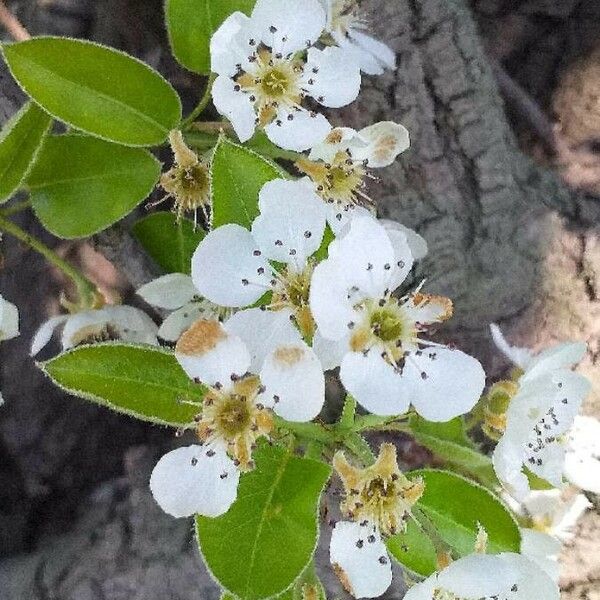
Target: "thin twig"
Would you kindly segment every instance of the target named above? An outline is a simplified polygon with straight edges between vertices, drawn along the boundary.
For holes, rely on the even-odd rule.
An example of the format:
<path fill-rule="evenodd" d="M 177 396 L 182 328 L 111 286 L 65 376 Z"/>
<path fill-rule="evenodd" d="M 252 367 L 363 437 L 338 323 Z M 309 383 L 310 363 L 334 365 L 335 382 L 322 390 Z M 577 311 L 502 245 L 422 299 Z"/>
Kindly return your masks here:
<path fill-rule="evenodd" d="M 6 5 L 4 0 L 0 0 L 0 22 L 5 28 L 13 39 L 16 41 L 26 41 L 32 38 L 26 28 L 21 23 L 18 19 Z"/>

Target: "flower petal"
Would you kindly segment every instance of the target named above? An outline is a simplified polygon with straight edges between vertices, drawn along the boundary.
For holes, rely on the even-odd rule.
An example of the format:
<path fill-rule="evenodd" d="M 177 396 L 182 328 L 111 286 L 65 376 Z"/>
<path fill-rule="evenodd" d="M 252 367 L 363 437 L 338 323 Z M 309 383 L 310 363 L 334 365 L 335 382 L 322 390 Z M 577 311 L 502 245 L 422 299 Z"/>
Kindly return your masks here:
<path fill-rule="evenodd" d="M 247 229 L 235 224 L 228 224 L 213 230 L 201 241 L 192 258 L 192 279 L 199 293 L 212 302 L 222 306 L 241 307 L 253 304 L 267 291 L 271 288 L 270 278 L 271 270 L 252 235 Z"/>
<path fill-rule="evenodd" d="M 225 329 L 230 333 L 239 337 L 246 344 L 251 356 L 250 372 L 258 374 L 267 356 L 280 345 L 296 344 L 302 341 L 301 335 L 290 319 L 293 315 L 292 310 L 286 309 L 275 311 L 263 310 L 259 308 L 251 308 L 237 312 L 228 319 L 224 325 Z"/>
<path fill-rule="evenodd" d="M 521 553 L 534 562 L 552 578 L 557 583 L 559 576 L 558 555 L 561 551 L 562 543 L 555 537 L 543 532 L 525 528 L 520 528 L 521 538 Z"/>
<path fill-rule="evenodd" d="M 216 517 L 226 513 L 236 498 L 240 473 L 223 449 L 216 447 L 192 445 L 176 449 L 164 455 L 155 466 L 150 479 L 150 488 L 154 498 L 163 511 L 177 518 L 190 516 L 197 513 L 209 517 Z"/>
<path fill-rule="evenodd" d="M 358 135 L 355 129 L 347 127 L 336 127 L 330 131 L 326 138 L 321 142 L 312 147 L 308 156 L 309 160 L 314 161 L 320 160 L 324 162 L 332 162 L 336 154 L 341 150 L 345 150 L 348 146 L 348 142 Z"/>
<path fill-rule="evenodd" d="M 260 191 L 259 196 L 260 215 L 252 223 L 252 234 L 266 258 L 296 266 L 296 271 L 301 271 L 305 265 L 307 260 L 321 245 L 326 222 L 324 204 L 316 194 L 310 180 L 305 178 L 294 181 L 278 179 L 267 182 Z"/>
<path fill-rule="evenodd" d="M 369 35 L 355 29 L 351 29 L 349 32 L 350 39 L 356 43 L 359 47 L 370 54 L 377 59 L 378 62 L 388 69 L 395 69 L 396 65 L 396 59 L 395 52 L 387 45 Z"/>
<path fill-rule="evenodd" d="M 223 75 L 219 75 L 214 82 L 212 90 L 212 99 L 215 107 L 219 113 L 229 119 L 240 141 L 244 142 L 251 138 L 254 133 L 256 125 L 255 123 L 256 117 L 254 106 L 248 95 L 241 91 L 236 91 L 234 82 L 228 77 Z"/>
<path fill-rule="evenodd" d="M 8 340 L 18 336 L 19 334 L 19 316 L 17 307 L 12 303 L 4 299 L 0 296 L 0 341 Z"/>
<path fill-rule="evenodd" d="M 260 373 L 261 383 L 266 387 L 266 391 L 260 396 L 266 406 L 271 406 L 276 414 L 289 421 L 298 422 L 310 421 L 317 416 L 323 407 L 325 396 L 325 386 L 323 370 L 317 356 L 305 343 L 301 342 L 291 345 L 279 345 L 266 359 Z"/>
<path fill-rule="evenodd" d="M 331 31 L 332 38 L 340 48 L 350 56 L 351 60 L 355 61 L 359 65 L 361 72 L 371 75 L 381 75 L 384 71 L 382 64 L 370 53 L 340 31 Z"/>
<path fill-rule="evenodd" d="M 529 482 L 527 476 L 522 472 L 523 464 L 523 450 L 521 446 L 513 444 L 504 436 L 496 446 L 493 453 L 492 458 L 493 466 L 496 474 L 511 496 L 520 501 L 526 497 L 530 490 Z"/>
<path fill-rule="evenodd" d="M 250 18 L 241 12 L 237 11 L 230 15 L 220 26 L 214 33 L 210 41 L 211 69 L 213 73 L 230 77 L 236 74 L 238 70 L 237 65 L 244 62 L 250 52 L 244 52 L 244 48 L 237 42 L 245 30 L 249 29 L 250 23 Z"/>
<path fill-rule="evenodd" d="M 136 292 L 150 305 L 169 310 L 174 310 L 180 308 L 185 304 L 190 302 L 197 292 L 190 276 L 180 273 L 172 273 L 159 277 L 140 287 Z"/>
<path fill-rule="evenodd" d="M 229 333 L 218 321 L 201 319 L 195 322 L 180 338 L 175 349 L 175 356 L 181 366 L 185 370 L 189 377 L 210 386 L 220 385 L 227 388 L 235 378 L 243 375 L 247 372 L 250 365 L 250 355 L 244 342 L 237 336 Z"/>
<path fill-rule="evenodd" d="M 340 378 L 347 391 L 366 409 L 371 413 L 383 416 L 404 414 L 409 408 L 410 398 L 403 383 L 403 376 L 383 359 L 374 347 L 366 355 L 361 352 L 348 352 L 341 361 Z"/>
<path fill-rule="evenodd" d="M 303 49 L 313 44 L 320 36 L 325 26 L 326 20 L 326 15 L 318 0 L 303 0 L 299 2 L 291 2 L 287 0 L 258 0 L 253 10 L 251 18 L 253 22 L 261 31 L 264 44 L 285 55 Z"/>
<path fill-rule="evenodd" d="M 30 353 L 33 357 L 40 352 L 49 342 L 56 328 L 67 320 L 70 317 L 67 315 L 59 315 L 51 318 L 46 321 L 39 327 L 32 340 Z"/>
<path fill-rule="evenodd" d="M 168 342 L 176 342 L 185 330 L 186 330 L 196 321 L 201 318 L 210 319 L 214 319 L 218 317 L 214 309 L 215 305 L 205 300 L 197 302 L 191 302 L 174 311 L 164 319 L 158 331 L 158 337 Z"/>
<path fill-rule="evenodd" d="M 350 148 L 353 158 L 360 160 L 367 160 L 369 168 L 381 168 L 391 165 L 395 160 L 398 155 L 408 149 L 410 145 L 409 131 L 400 124 L 390 121 L 379 122 L 360 130 L 357 137 L 362 142 L 359 144 L 350 144 Z"/>
<path fill-rule="evenodd" d="M 376 528 L 368 523 L 362 525 L 356 522 L 340 521 L 335 526 L 332 532 L 330 547 L 330 560 L 337 575 L 345 589 L 356 598 L 375 598 L 383 594 L 391 584 L 392 578 L 392 571 L 389 557 L 385 545 Z M 372 536 L 373 542 L 368 541 L 368 536 Z"/>
<path fill-rule="evenodd" d="M 276 119 L 264 128 L 268 138 L 279 147 L 297 152 L 301 152 L 310 148 L 324 139 L 331 129 L 330 123 L 321 113 L 311 112 L 304 109 L 299 109 L 290 111 L 280 107 Z"/>
<path fill-rule="evenodd" d="M 425 348 L 424 350 L 412 353 L 407 357 L 402 379 L 412 403 L 421 416 L 430 421 L 443 422 L 465 413 L 472 409 L 480 398 L 485 384 L 485 373 L 479 361 L 463 352 L 446 348 Z"/>
<path fill-rule="evenodd" d="M 349 350 L 349 341 L 348 336 L 336 341 L 325 339 L 318 328 L 313 337 L 313 350 L 319 359 L 321 363 L 323 370 L 329 370 L 339 367 L 344 357 Z"/>
<path fill-rule="evenodd" d="M 573 367 L 583 359 L 587 350 L 586 344 L 582 342 L 575 342 L 561 344 L 543 351 L 534 357 L 532 361 L 527 365 L 526 372 L 522 379 L 524 382 L 547 374 L 556 369 Z"/>
<path fill-rule="evenodd" d="M 498 555 L 501 560 L 517 574 L 517 579 L 513 584 L 516 588 L 516 593 L 508 597 L 512 600 L 530 600 L 533 598 L 547 600 L 559 600 L 560 596 L 559 588 L 549 575 L 543 571 L 540 567 L 526 557 L 520 554 L 508 553 L 503 553 Z"/>
<path fill-rule="evenodd" d="M 533 354 L 529 349 L 510 345 L 507 341 L 502 332 L 497 324 L 493 323 L 490 325 L 490 329 L 494 343 L 499 350 L 513 363 L 523 369 L 526 369 L 528 365 L 532 362 Z"/>
<path fill-rule="evenodd" d="M 373 218 L 369 210 L 361 206 L 353 204 L 349 204 L 342 206 L 337 203 L 327 203 L 326 205 L 327 216 L 327 220 L 332 230 L 336 237 L 349 228 L 349 223 L 355 218 L 359 216 Z"/>
<path fill-rule="evenodd" d="M 386 228 L 386 231 L 394 250 L 394 262 L 390 279 L 388 285 L 390 289 L 397 289 L 407 278 L 414 264 L 414 260 L 408 239 L 404 232 L 398 229 L 390 229 Z"/>
<path fill-rule="evenodd" d="M 579 416 L 575 418 L 574 425 L 569 434 L 564 469 L 565 476 L 570 482 L 582 489 L 595 493 L 600 495 L 600 422 L 593 417 Z"/>
<path fill-rule="evenodd" d="M 420 260 L 426 256 L 428 252 L 428 247 L 425 239 L 415 231 L 395 221 L 388 219 L 380 219 L 379 221 L 385 228 L 393 245 L 395 238 L 391 232 L 398 231 L 404 234 L 414 260 Z"/>
<path fill-rule="evenodd" d="M 306 92 L 324 106 L 331 108 L 338 108 L 348 105 L 356 99 L 360 90 L 361 82 L 361 77 L 359 65 L 349 54 L 339 47 L 328 47 L 323 50 L 312 48 L 308 49 L 307 62 L 305 68 L 305 81 L 303 85 Z"/>

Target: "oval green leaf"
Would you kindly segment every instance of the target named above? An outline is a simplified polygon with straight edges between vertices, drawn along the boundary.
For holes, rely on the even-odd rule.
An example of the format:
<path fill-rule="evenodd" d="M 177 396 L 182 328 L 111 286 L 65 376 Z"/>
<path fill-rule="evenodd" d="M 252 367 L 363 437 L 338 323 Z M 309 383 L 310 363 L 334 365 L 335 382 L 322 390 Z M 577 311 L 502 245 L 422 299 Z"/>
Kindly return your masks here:
<path fill-rule="evenodd" d="M 162 144 L 170 130 L 176 127 L 181 118 L 181 104 L 176 92 L 164 78 L 144 63 L 122 52 L 87 41 L 53 37 L 41 37 L 19 43 L 5 44 L 2 49 L 4 57 L 14 77 L 27 94 L 54 117 L 82 131 L 125 145 L 145 146 Z"/>
<path fill-rule="evenodd" d="M 178 224 L 174 213 L 162 211 L 151 214 L 137 221 L 133 228 L 133 234 L 153 260 L 167 273 L 177 272 L 187 274 L 191 273 L 191 258 L 198 245 L 205 235 L 204 231 L 200 229 L 195 230 L 193 222 L 182 218 Z"/>
<path fill-rule="evenodd" d="M 62 354 L 40 365 L 41 369 L 61 388 L 69 393 L 144 421 L 178 427 L 192 426 L 195 415 L 200 411 L 204 389 L 190 380 L 178 364 L 172 353 L 160 348 L 110 343 L 83 346 Z"/>
<path fill-rule="evenodd" d="M 191 71 L 207 75 L 211 70 L 209 45 L 212 35 L 227 17 L 237 10 L 249 15 L 256 0 L 167 0 L 165 7 L 166 21 L 170 44 L 174 55 L 179 63 Z"/>
<path fill-rule="evenodd" d="M 407 528 L 405 533 L 394 535 L 386 540 L 386 545 L 391 555 L 406 568 L 412 572 L 424 577 L 428 576 L 436 570 L 437 566 L 437 555 L 434 544 L 432 542 L 416 521 L 410 519 L 407 524 Z"/>
<path fill-rule="evenodd" d="M 236 223 L 248 228 L 259 213 L 258 204 L 258 195 L 261 188 L 266 182 L 283 176 L 278 167 L 258 154 L 234 143 L 222 136 L 216 145 L 211 165 L 212 189 L 213 196 L 212 217 L 212 227 L 216 228 L 227 223 Z"/>
<path fill-rule="evenodd" d="M 507 508 L 496 496 L 480 485 L 463 477 L 447 471 L 426 469 L 418 471 L 412 471 L 409 476 L 422 476 L 425 483 L 425 491 L 417 504 L 436 527 L 442 538 L 462 556 L 473 552 L 478 530 L 478 522 L 488 533 L 488 553 L 520 552 L 520 535 L 517 523 Z"/>
<path fill-rule="evenodd" d="M 5 126 L 0 134 L 0 203 L 6 200 L 17 190 L 29 171 L 41 146 L 52 121 L 50 116 L 33 103 L 29 102 L 21 108 Z"/>
<path fill-rule="evenodd" d="M 120 146 L 89 136 L 73 134 L 47 138 L 26 181 L 36 215 L 49 231 L 62 238 L 73 238 L 86 237 L 104 229 L 124 217 L 152 191 L 160 175 L 160 163 L 145 149 Z"/>
<path fill-rule="evenodd" d="M 255 470 L 243 476 L 239 486 L 237 500 L 226 514 L 215 519 L 196 517 L 196 527 L 200 549 L 209 568 L 221 586 L 242 600 L 256 600 L 277 595 L 290 587 L 308 565 L 314 552 L 318 538 L 318 505 L 322 490 L 332 470 L 321 462 L 296 456 L 284 449 L 264 444 L 254 452 Z"/>

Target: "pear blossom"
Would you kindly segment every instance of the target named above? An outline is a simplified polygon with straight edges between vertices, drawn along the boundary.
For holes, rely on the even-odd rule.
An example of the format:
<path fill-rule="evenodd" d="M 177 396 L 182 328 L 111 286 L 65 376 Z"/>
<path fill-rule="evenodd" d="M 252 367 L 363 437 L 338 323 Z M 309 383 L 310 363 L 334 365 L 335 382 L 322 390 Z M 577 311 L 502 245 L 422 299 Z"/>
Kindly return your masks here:
<path fill-rule="evenodd" d="M 83 311 L 77 313 L 52 317 L 42 324 L 34 336 L 31 346 L 31 355 L 35 356 L 48 344 L 56 328 L 62 327 L 61 341 L 63 350 L 67 350 L 80 345 L 112 340 L 151 345 L 158 345 L 157 334 L 158 328 L 146 313 L 134 307 L 121 305 Z"/>
<path fill-rule="evenodd" d="M 320 0 L 322 5 L 326 12 L 327 20 L 325 28 L 326 34 L 322 38 L 327 43 L 334 43 L 344 50 L 358 62 L 362 71 L 368 74 L 375 75 L 383 74 L 384 69 L 394 69 L 396 64 L 394 51 L 381 41 L 377 40 L 365 32 L 368 28 L 367 18 L 360 9 L 358 0 Z"/>
<path fill-rule="evenodd" d="M 574 424 L 568 433 L 564 469 L 564 474 L 567 480 L 578 487 L 596 494 L 600 494 L 600 423 L 596 418 L 585 416 L 575 416 Z"/>
<path fill-rule="evenodd" d="M 230 316 L 231 310 L 217 305 L 201 297 L 195 287 L 191 276 L 180 273 L 171 273 L 155 279 L 140 287 L 137 292 L 148 304 L 160 309 L 173 311 L 163 321 L 158 330 L 158 337 L 170 343 L 176 342 L 184 331 L 200 318 L 223 320 Z"/>
<path fill-rule="evenodd" d="M 410 515 L 411 508 L 423 493 L 424 487 L 421 477 L 411 481 L 398 469 L 396 449 L 392 444 L 385 443 L 380 446 L 379 456 L 374 464 L 364 469 L 358 468 L 349 463 L 342 452 L 335 453 L 333 464 L 343 484 L 345 497 L 341 505 L 342 514 L 351 520 L 338 521 L 333 529 L 330 545 L 330 559 L 333 569 L 346 591 L 356 598 L 374 598 L 384 593 L 392 581 L 391 562 L 383 538 L 405 529 L 405 521 Z"/>
<path fill-rule="evenodd" d="M 0 342 L 8 340 L 18 336 L 19 334 L 19 316 L 17 307 L 12 303 L 4 299 L 0 294 Z"/>
<path fill-rule="evenodd" d="M 212 71 L 217 74 L 212 93 L 213 102 L 218 112 L 229 119 L 240 141 L 247 141 L 258 127 L 264 130 L 269 139 L 280 147 L 297 151 L 306 150 L 324 138 L 332 127 L 325 117 L 302 106 L 307 95 L 323 106 L 333 108 L 345 106 L 358 97 L 361 81 L 360 68 L 354 57 L 337 47 L 328 47 L 322 50 L 314 47 L 326 24 L 326 15 L 318 0 L 305 0 L 294 2 L 286 0 L 258 0 L 250 17 L 238 11 L 228 17 L 214 34 L 210 43 Z"/>
<path fill-rule="evenodd" d="M 333 241 L 329 247 L 329 257 L 315 268 L 310 291 L 310 307 L 317 326 L 314 347 L 326 370 L 341 365 L 340 378 L 347 391 L 365 408 L 373 413 L 384 416 L 405 413 L 411 403 L 424 418 L 434 421 L 446 421 L 470 410 L 479 398 L 485 384 L 485 374 L 479 362 L 461 351 L 443 346 L 421 337 L 429 326 L 447 320 L 452 314 L 452 302 L 447 298 L 426 294 L 418 290 L 400 298 L 391 294 L 405 281 L 413 264 L 413 256 L 405 234 L 400 229 L 388 229 L 370 217 L 356 216 L 350 223 L 346 234 Z"/>
<path fill-rule="evenodd" d="M 239 473 L 253 469 L 252 451 L 258 439 L 269 437 L 274 427 L 273 413 L 290 421 L 309 421 L 319 413 L 324 403 L 324 375 L 318 360 L 291 323 L 289 311 L 267 312 L 254 308 L 239 312 L 223 324 L 215 320 L 199 319 L 179 338 L 175 350 L 175 357 L 188 376 L 207 388 L 197 422 L 196 433 L 201 443 L 171 451 L 160 459 L 151 476 L 150 485 L 154 498 L 164 511 L 176 517 L 189 516 L 196 513 L 215 517 L 226 512 L 236 498 Z"/>
<path fill-rule="evenodd" d="M 408 131 L 402 125 L 389 121 L 374 124 L 359 131 L 345 127 L 338 127 L 332 130 L 323 141 L 313 146 L 307 158 L 300 158 L 295 164 L 300 171 L 310 177 L 318 193 L 327 205 L 328 221 L 333 231 L 337 234 L 342 230 L 348 220 L 356 214 L 364 214 L 374 204 L 365 191 L 366 180 L 373 177 L 368 169 L 386 167 L 393 163 L 397 156 L 408 148 L 410 144 Z"/>
<path fill-rule="evenodd" d="M 452 563 L 440 572 L 432 575 L 423 581 L 410 588 L 405 596 L 405 600 L 530 600 L 534 599 L 545 600 L 559 600 L 560 594 L 558 587 L 547 574 L 532 561 L 522 555 L 513 553 L 502 553 L 497 555 L 475 554 L 466 556 Z"/>
<path fill-rule="evenodd" d="M 307 180 L 290 181 L 279 179 L 265 183 L 259 194 L 259 215 L 252 224 L 251 231 L 235 224 L 224 225 L 212 231 L 201 241 L 192 258 L 192 279 L 197 290 L 205 298 L 221 306 L 238 308 L 255 304 L 266 292 L 272 292 L 270 308 L 274 310 L 291 309 L 295 320 L 303 333 L 312 336 L 313 325 L 308 304 L 308 292 L 314 264 L 311 257 L 321 245 L 326 225 L 324 206 Z"/>
<path fill-rule="evenodd" d="M 524 467 L 556 487 L 562 487 L 566 447 L 565 435 L 571 427 L 584 399 L 590 390 L 590 382 L 570 369 L 583 358 L 587 347 L 582 343 L 571 343 L 561 344 L 535 355 L 525 349 L 512 347 L 506 342 L 497 326 L 492 326 L 491 330 L 498 347 L 525 372 L 516 382 L 516 393 L 511 399 L 507 410 L 505 432 L 494 450 L 493 463 L 497 476 L 509 493 L 521 501 L 530 490 L 528 476 L 522 471 Z"/>

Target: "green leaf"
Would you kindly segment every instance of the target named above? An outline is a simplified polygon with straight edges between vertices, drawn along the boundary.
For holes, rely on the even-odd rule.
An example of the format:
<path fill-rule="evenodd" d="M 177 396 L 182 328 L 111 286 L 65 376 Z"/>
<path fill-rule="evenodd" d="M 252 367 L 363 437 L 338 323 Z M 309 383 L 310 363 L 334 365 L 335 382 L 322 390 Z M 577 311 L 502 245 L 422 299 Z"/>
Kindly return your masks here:
<path fill-rule="evenodd" d="M 417 442 L 431 451 L 449 467 L 461 473 L 471 475 L 488 487 L 494 488 L 498 483 L 491 459 L 475 449 L 466 434 L 463 421 L 457 418 L 445 423 L 436 423 L 427 421 L 419 417 L 413 416 L 410 421 L 411 433 Z"/>
<path fill-rule="evenodd" d="M 190 426 L 199 410 L 205 389 L 190 380 L 178 364 L 172 353 L 156 347 L 110 343 L 82 346 L 62 354 L 40 365 L 43 371 L 63 390 L 111 409 L 145 421 L 177 427 Z"/>
<path fill-rule="evenodd" d="M 33 103 L 29 102 L 21 108 L 5 126 L 0 134 L 0 203 L 10 197 L 17 189 L 29 171 L 34 161 L 52 121 L 50 116 Z"/>
<path fill-rule="evenodd" d="M 165 11 L 167 28 L 172 51 L 178 62 L 191 71 L 203 74 L 209 74 L 211 69 L 209 45 L 212 35 L 227 17 L 237 10 L 249 15 L 256 0 L 166 0 Z"/>
<path fill-rule="evenodd" d="M 435 571 L 437 567 L 437 557 L 435 546 L 416 521 L 410 519 L 407 524 L 407 529 L 405 533 L 394 535 L 386 540 L 386 545 L 391 555 L 405 567 L 414 573 L 426 577 Z"/>
<path fill-rule="evenodd" d="M 296 456 L 285 449 L 264 444 L 254 452 L 255 470 L 243 476 L 239 486 L 237 500 L 225 515 L 214 519 L 197 516 L 196 525 L 200 549 L 209 568 L 222 587 L 243 600 L 256 600 L 276 595 L 288 589 L 308 565 L 314 552 L 318 537 L 318 505 L 321 492 L 332 470 L 321 462 Z"/>
<path fill-rule="evenodd" d="M 167 273 L 177 272 L 190 274 L 191 268 L 191 258 L 198 245 L 205 235 L 204 231 L 200 229 L 195 230 L 193 222 L 182 218 L 178 224 L 175 215 L 169 212 L 155 212 L 137 221 L 133 228 L 133 234 L 153 260 Z"/>
<path fill-rule="evenodd" d="M 212 227 L 216 228 L 227 223 L 236 223 L 248 228 L 259 213 L 258 206 L 258 195 L 261 188 L 266 182 L 283 176 L 280 170 L 273 164 L 254 152 L 249 150 L 230 141 L 226 137 L 221 137 L 215 149 L 211 166 L 213 201 Z"/>
<path fill-rule="evenodd" d="M 328 256 L 328 249 L 331 242 L 335 239 L 335 235 L 328 224 L 325 229 L 322 241 L 320 246 L 315 253 L 314 256 L 318 262 L 325 260 Z"/>
<path fill-rule="evenodd" d="M 4 45 L 2 49 L 4 57 L 14 77 L 27 94 L 54 117 L 76 128 L 99 137 L 127 145 L 138 146 L 159 145 L 165 140 L 170 130 L 177 126 L 181 118 L 181 103 L 175 91 L 163 77 L 144 63 L 122 52 L 87 41 L 54 37 L 40 37 L 26 41 Z"/>
<path fill-rule="evenodd" d="M 83 135 L 72 134 L 48 137 L 26 182 L 36 214 L 47 229 L 59 237 L 68 238 L 86 237 L 104 229 L 124 217 L 152 191 L 160 175 L 160 163 L 144 149 L 124 147 Z"/>
<path fill-rule="evenodd" d="M 488 535 L 488 553 L 519 552 L 520 544 L 520 535 L 517 523 L 509 511 L 499 499 L 485 488 L 461 476 L 445 471 L 424 469 L 419 471 L 412 471 L 409 477 L 422 476 L 425 483 L 425 491 L 417 504 L 438 530 L 442 538 L 462 556 L 473 552 L 479 523 L 484 527 Z"/>

